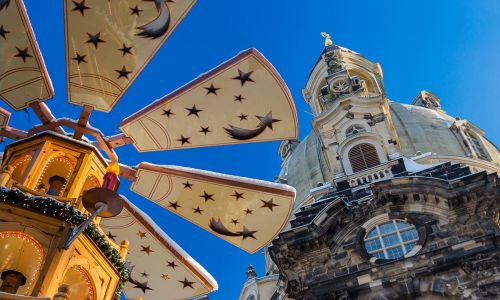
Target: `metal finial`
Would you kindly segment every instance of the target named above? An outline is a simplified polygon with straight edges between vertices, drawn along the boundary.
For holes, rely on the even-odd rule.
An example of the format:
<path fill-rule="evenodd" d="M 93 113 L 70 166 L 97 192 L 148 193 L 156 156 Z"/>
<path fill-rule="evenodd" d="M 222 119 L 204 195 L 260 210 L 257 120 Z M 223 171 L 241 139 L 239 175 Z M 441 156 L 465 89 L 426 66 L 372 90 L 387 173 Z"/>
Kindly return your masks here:
<path fill-rule="evenodd" d="M 321 32 L 321 36 L 325 38 L 325 42 L 324 43 L 325 47 L 330 46 L 333 44 L 332 39 L 331 41 L 331 37 L 328 33 L 324 32 Z"/>

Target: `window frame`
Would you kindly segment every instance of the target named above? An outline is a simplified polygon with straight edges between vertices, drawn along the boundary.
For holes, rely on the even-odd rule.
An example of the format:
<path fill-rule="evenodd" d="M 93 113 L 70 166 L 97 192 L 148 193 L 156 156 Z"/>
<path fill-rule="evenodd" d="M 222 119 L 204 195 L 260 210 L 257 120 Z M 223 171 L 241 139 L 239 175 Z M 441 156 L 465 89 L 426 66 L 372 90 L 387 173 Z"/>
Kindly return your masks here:
<path fill-rule="evenodd" d="M 363 238 L 363 244 L 368 255 L 376 258 L 389 260 L 409 256 L 415 254 L 411 252 L 417 247 L 420 238 L 416 226 L 401 219 L 392 219 L 376 224 L 367 231 Z M 398 240 L 397 243 L 386 246 L 385 244 L 384 237 L 394 236 L 395 233 Z M 410 232 L 410 231 L 415 232 L 417 237 L 404 241 L 401 233 Z M 381 248 L 369 250 L 367 246 L 367 242 L 378 241 L 381 246 Z M 402 249 L 402 255 L 395 257 L 389 254 L 389 251 L 398 248 Z M 390 231 L 383 231 L 379 228 L 386 224 L 392 224 L 394 230 Z M 368 237 L 374 230 L 378 233 L 374 236 Z M 409 225 L 401 228 L 397 224 L 399 223 Z M 379 253 L 384 253 L 382 258 Z M 409 247 L 411 244 L 414 246 Z"/>

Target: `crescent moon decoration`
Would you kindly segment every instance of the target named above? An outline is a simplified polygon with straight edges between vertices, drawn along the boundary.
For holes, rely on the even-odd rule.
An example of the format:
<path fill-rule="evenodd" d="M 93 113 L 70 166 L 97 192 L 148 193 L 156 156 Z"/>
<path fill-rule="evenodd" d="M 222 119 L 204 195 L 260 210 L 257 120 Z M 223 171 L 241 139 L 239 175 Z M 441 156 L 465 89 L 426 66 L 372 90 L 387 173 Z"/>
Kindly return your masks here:
<path fill-rule="evenodd" d="M 159 13 L 159 16 L 150 22 L 136 28 L 142 30 L 141 32 L 136 35 L 141 36 L 147 38 L 155 39 L 160 37 L 166 33 L 169 27 L 171 18 L 169 8 L 164 0 L 148 0 L 150 1 L 154 1 L 157 9 Z"/>
<path fill-rule="evenodd" d="M 272 131 L 273 127 L 272 124 L 282 120 L 274 119 L 272 117 L 272 111 L 271 111 L 264 117 L 260 116 L 256 116 L 260 121 L 256 129 L 246 129 L 233 126 L 229 124 L 229 128 L 224 128 L 226 133 L 231 136 L 231 138 L 238 140 L 248 140 L 256 137 L 262 133 L 268 126 Z"/>
<path fill-rule="evenodd" d="M 0 0 L 0 11 L 4 9 L 2 8 L 8 8 L 9 4 L 10 4 L 10 0 Z"/>
<path fill-rule="evenodd" d="M 235 232 L 233 232 L 226 228 L 219 218 L 216 222 L 214 218 L 213 217 L 210 221 L 209 226 L 213 231 L 219 234 L 227 236 L 241 236 L 243 240 L 249 237 L 256 239 L 254 235 L 257 231 L 253 231 L 249 230 L 244 226 L 243 227 L 243 231 Z"/>

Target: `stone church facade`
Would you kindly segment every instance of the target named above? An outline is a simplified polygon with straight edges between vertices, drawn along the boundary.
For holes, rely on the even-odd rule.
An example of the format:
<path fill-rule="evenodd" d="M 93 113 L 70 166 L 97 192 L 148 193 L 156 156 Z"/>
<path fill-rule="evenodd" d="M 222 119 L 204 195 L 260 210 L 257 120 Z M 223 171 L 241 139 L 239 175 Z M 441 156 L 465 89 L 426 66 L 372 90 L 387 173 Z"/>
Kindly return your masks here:
<path fill-rule="evenodd" d="M 388 100 L 383 84 L 383 74 L 381 66 L 348 49 L 334 45 L 328 39 L 325 48 L 309 77 L 303 95 L 313 114 L 313 131 L 302 141 L 285 141 L 278 150 L 284 162 L 277 181 L 293 185 L 297 190 L 296 204 L 289 225 L 266 250 L 266 274 L 260 278 L 252 268 L 247 271 L 248 279 L 241 291 L 239 300 L 303 299 L 498 299 L 500 294 L 500 181 L 500 154 L 498 148 L 485 138 L 483 131 L 468 121 L 447 116 L 438 97 L 427 91 L 419 92 L 410 106 Z"/>

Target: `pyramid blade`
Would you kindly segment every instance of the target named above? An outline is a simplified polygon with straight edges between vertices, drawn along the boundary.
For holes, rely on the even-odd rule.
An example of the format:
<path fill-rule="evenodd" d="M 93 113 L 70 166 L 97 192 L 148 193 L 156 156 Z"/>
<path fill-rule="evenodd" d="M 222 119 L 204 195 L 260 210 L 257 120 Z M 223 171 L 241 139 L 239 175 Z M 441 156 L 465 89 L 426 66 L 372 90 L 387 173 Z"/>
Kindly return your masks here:
<path fill-rule="evenodd" d="M 256 142 L 297 138 L 297 118 L 293 100 L 285 83 L 270 63 L 256 49 L 249 49 L 240 54 L 170 94 L 148 106 L 123 121 L 120 126 L 123 133 L 132 140 L 138 151 L 152 151 Z"/>
<path fill-rule="evenodd" d="M 6 110 L 0 107 L 0 129 L 3 129 L 7 127 L 10 117 L 11 113 Z"/>
<path fill-rule="evenodd" d="M 292 208 L 296 190 L 289 186 L 211 172 L 174 166 L 158 166 L 147 163 L 141 163 L 138 167 L 136 178 L 131 187 L 132 191 L 158 204 L 168 210 L 193 223 L 213 234 L 250 253 L 254 253 L 272 241 L 288 222 Z"/>
<path fill-rule="evenodd" d="M 217 289 L 217 283 L 209 273 L 195 261 L 170 238 L 143 212 L 124 197 L 124 208 L 120 215 L 112 218 L 102 219 L 100 225 L 110 240 L 118 244 L 125 240 L 129 241 L 130 245 L 126 260 L 131 276 L 124 289 L 124 293 L 127 299 L 137 299 L 141 297 L 145 299 L 189 299 L 201 296 Z"/>
<path fill-rule="evenodd" d="M 20 110 L 28 107 L 31 103 L 43 101 L 53 97 L 54 93 L 51 81 L 47 71 L 24 6 L 22 0 L 4 0 L 0 2 L 0 98 L 15 110 Z"/>
<path fill-rule="evenodd" d="M 91 106 L 100 111 L 109 112 L 123 95 L 131 84 L 194 5 L 197 0 L 182 0 L 170 1 L 162 0 L 146 1 L 136 0 L 90 1 L 81 1 L 65 0 L 64 12 L 65 16 L 66 48 L 68 92 L 68 101 L 74 104 Z"/>

